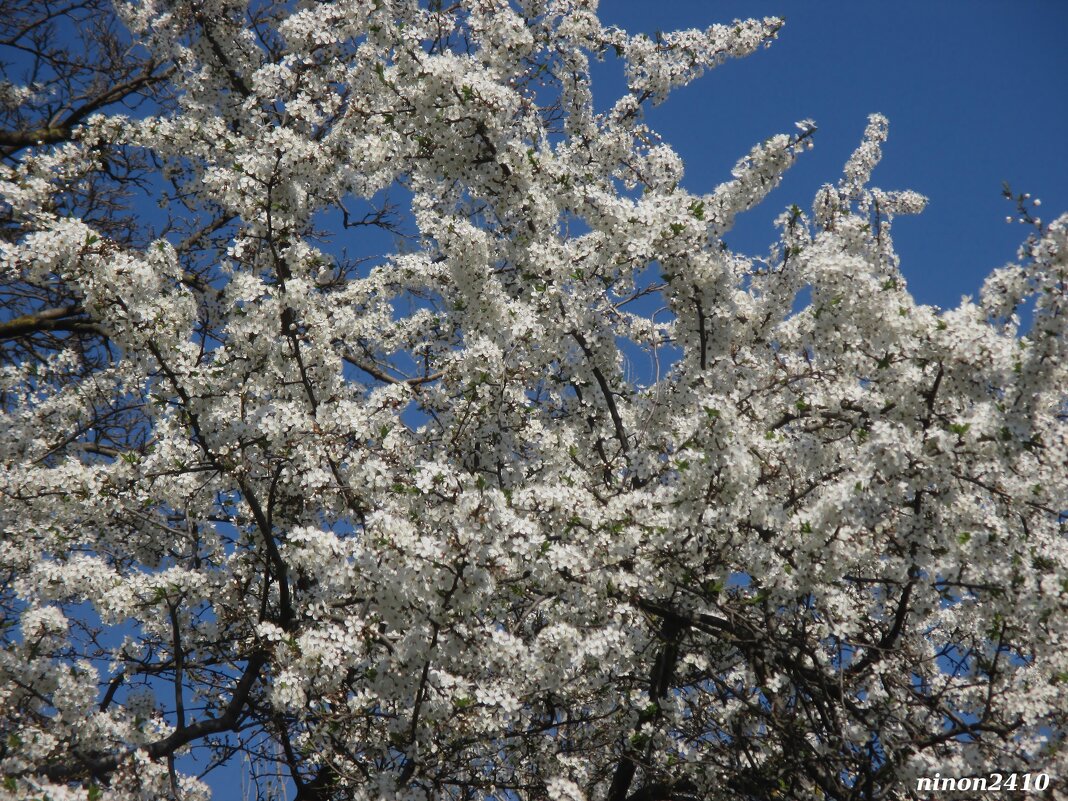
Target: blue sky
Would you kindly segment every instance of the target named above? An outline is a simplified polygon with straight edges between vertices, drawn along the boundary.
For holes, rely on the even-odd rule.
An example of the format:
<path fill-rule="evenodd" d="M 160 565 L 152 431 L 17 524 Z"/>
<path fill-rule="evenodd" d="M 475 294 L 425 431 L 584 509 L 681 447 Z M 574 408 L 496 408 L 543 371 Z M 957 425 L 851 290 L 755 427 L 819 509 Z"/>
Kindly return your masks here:
<path fill-rule="evenodd" d="M 1042 200 L 1042 218 L 1049 221 L 1068 208 L 1068 51 L 1068 3 L 1063 0 L 748 0 L 600 0 L 600 18 L 634 33 L 697 27 L 749 17 L 782 16 L 787 22 L 772 47 L 715 69 L 650 112 L 646 120 L 680 153 L 687 167 L 684 187 L 704 193 L 728 178 L 735 161 L 757 143 L 779 132 L 793 133 L 793 122 L 810 117 L 819 125 L 814 150 L 804 153 L 782 184 L 762 205 L 740 218 L 734 232 L 725 238 L 732 248 L 763 255 L 776 236 L 770 221 L 793 202 L 807 209 L 818 186 L 838 179 L 843 164 L 860 140 L 869 113 L 881 112 L 890 119 L 890 137 L 872 183 L 884 189 L 915 189 L 931 200 L 923 216 L 898 219 L 893 235 L 910 288 L 920 301 L 946 307 L 956 305 L 963 294 L 975 294 L 988 271 L 1013 259 L 1028 229 L 1003 221 L 1015 208 L 1000 196 L 1003 181 Z M 612 63 L 595 72 L 593 91 L 617 92 Z"/>

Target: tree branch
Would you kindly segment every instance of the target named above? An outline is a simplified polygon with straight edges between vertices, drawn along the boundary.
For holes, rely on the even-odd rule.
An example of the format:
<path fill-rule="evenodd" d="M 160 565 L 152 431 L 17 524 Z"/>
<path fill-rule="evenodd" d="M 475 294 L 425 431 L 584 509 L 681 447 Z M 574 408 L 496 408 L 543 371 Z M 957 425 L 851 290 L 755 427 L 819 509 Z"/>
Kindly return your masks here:
<path fill-rule="evenodd" d="M 144 747 L 144 751 L 153 760 L 167 757 L 191 742 L 213 734 L 235 729 L 239 723 L 242 711 L 247 704 L 252 687 L 267 661 L 267 653 L 258 650 L 249 658 L 244 671 L 237 683 L 230 701 L 221 715 L 196 722 L 188 726 L 178 728 L 171 734 Z M 74 753 L 72 758 L 76 761 L 48 766 L 41 772 L 50 780 L 63 782 L 77 780 L 87 776 L 104 777 L 116 770 L 128 754 L 110 755 L 103 757 Z"/>

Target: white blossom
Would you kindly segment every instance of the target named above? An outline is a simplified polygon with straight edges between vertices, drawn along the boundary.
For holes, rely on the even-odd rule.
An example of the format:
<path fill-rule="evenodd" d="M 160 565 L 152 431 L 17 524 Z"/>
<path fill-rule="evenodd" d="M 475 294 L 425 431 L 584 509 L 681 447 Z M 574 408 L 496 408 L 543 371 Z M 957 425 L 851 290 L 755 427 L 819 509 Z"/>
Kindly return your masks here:
<path fill-rule="evenodd" d="M 812 119 L 764 141 L 736 162 L 729 181 L 696 194 L 682 187 L 683 161 L 643 120 L 643 110 L 711 68 L 771 43 L 784 23 L 774 17 L 646 37 L 601 25 L 594 0 L 465 0 L 456 4 L 363 0 L 261 6 L 228 0 L 145 0 L 116 11 L 156 76 L 151 103 L 95 107 L 78 128 L 7 152 L 0 170 L 0 284 L 5 310 L 0 320 L 0 574 L 1 791 L 18 798 L 207 799 L 189 764 L 233 747 L 310 798 L 397 799 L 853 798 L 865 782 L 892 798 L 919 775 L 1064 770 L 1068 549 L 1065 543 L 1068 215 L 1034 225 L 1018 261 L 993 270 L 978 294 L 943 312 L 910 295 L 890 236 L 898 216 L 922 212 L 926 197 L 869 185 L 890 125 L 875 113 L 841 178 L 778 216 L 779 239 L 762 259 L 728 250 L 722 240 L 740 214 L 765 199 L 818 133 Z M 615 52 L 629 82 L 623 97 L 594 99 L 588 60 Z M 167 208 L 124 227 L 121 189 L 146 193 Z M 40 88 L 2 83 L 0 106 L 33 110 Z"/>

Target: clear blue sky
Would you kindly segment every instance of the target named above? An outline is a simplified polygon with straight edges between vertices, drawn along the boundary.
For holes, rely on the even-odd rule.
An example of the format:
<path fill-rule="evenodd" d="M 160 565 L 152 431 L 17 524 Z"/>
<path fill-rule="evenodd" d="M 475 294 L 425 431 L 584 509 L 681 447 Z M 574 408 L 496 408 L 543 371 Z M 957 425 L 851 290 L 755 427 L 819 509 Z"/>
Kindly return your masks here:
<path fill-rule="evenodd" d="M 859 141 L 869 113 L 881 112 L 890 119 L 890 137 L 872 183 L 884 189 L 915 189 L 930 198 L 925 214 L 896 221 L 894 238 L 911 291 L 922 302 L 956 306 L 962 294 L 976 294 L 985 274 L 1013 258 L 1028 229 L 1003 222 L 1014 207 L 1000 196 L 1003 181 L 1042 200 L 1042 218 L 1049 221 L 1068 208 L 1068 0 L 600 0 L 600 18 L 634 33 L 697 27 L 749 17 L 780 16 L 787 22 L 772 47 L 715 69 L 649 113 L 646 120 L 679 152 L 687 166 L 684 187 L 702 193 L 729 177 L 731 166 L 753 145 L 778 132 L 792 133 L 794 121 L 812 117 L 819 126 L 814 150 L 804 153 L 780 187 L 758 208 L 741 217 L 729 246 L 762 255 L 775 236 L 771 220 L 792 202 L 809 209 L 814 192 L 823 183 L 836 181 L 848 156 Z M 617 68 L 608 63 L 596 73 L 593 89 L 615 90 Z"/>

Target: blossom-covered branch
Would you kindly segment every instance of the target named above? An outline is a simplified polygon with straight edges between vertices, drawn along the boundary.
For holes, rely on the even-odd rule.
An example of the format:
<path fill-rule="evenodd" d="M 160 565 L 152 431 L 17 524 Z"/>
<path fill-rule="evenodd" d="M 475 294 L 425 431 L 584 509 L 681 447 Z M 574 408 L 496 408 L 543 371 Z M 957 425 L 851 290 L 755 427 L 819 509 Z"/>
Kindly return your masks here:
<path fill-rule="evenodd" d="M 27 47 L 52 89 L 10 71 L 0 89 L 0 783 L 14 798 L 207 799 L 209 786 L 194 774 L 247 757 L 262 796 L 289 785 L 301 801 L 408 799 L 647 801 L 907 798 L 921 776 L 1064 769 L 1066 592 L 1068 216 L 1042 222 L 1025 196 L 1012 196 L 1031 232 L 1017 262 L 992 272 L 978 298 L 946 311 L 919 303 L 909 294 L 890 235 L 898 217 L 923 211 L 922 195 L 870 186 L 890 124 L 876 113 L 839 179 L 783 211 L 772 255 L 758 260 L 724 245 L 737 216 L 766 198 L 818 136 L 810 119 L 737 157 L 731 180 L 697 194 L 681 187 L 682 159 L 645 124 L 644 109 L 708 69 L 772 43 L 784 25 L 771 17 L 649 37 L 602 25 L 588 0 L 373 0 L 285 4 L 223 0 L 16 4 L 0 27 L 6 47 Z M 588 60 L 613 50 L 629 79 L 621 97 L 594 104 Z M 38 30 L 61 42 L 69 23 L 85 24 L 103 58 L 57 57 Z"/>

